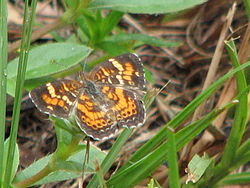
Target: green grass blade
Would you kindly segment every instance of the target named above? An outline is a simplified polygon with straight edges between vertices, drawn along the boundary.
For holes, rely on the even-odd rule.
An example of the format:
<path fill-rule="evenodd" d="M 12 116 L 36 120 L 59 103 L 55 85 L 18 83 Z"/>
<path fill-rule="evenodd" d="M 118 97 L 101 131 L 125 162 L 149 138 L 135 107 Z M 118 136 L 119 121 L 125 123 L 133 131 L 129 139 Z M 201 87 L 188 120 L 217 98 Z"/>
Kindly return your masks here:
<path fill-rule="evenodd" d="M 233 185 L 237 185 L 242 184 L 249 185 L 250 183 L 250 172 L 244 172 L 242 173 L 232 174 L 223 179 L 220 185 L 220 186 Z"/>
<path fill-rule="evenodd" d="M 250 66 L 250 61 L 232 70 L 226 74 L 216 81 L 209 87 L 203 92 L 199 95 L 190 103 L 179 113 L 161 129 L 156 135 L 145 144 L 138 150 L 135 153 L 130 159 L 120 170 L 127 168 L 129 166 L 142 158 L 151 151 L 163 141 L 164 141 L 166 137 L 166 133 L 165 128 L 167 126 L 175 128 L 181 124 L 191 113 L 193 113 L 196 108 L 205 100 L 220 86 L 229 78 L 236 73 L 241 70 L 242 70 L 247 67 Z"/>
<path fill-rule="evenodd" d="M 15 145 L 15 149 L 12 161 L 13 161 L 13 165 L 11 169 L 10 168 L 11 172 L 11 179 L 13 179 L 14 178 L 18 168 L 19 164 L 19 160 L 20 156 L 19 152 L 18 145 L 19 144 L 15 143 L 16 147 Z M 7 158 L 8 152 L 7 154 L 9 147 L 10 143 L 10 139 L 6 139 L 4 145 L 5 150 L 3 154 L 4 160 L 4 162 L 3 169 L 7 168 L 6 165 Z"/>
<path fill-rule="evenodd" d="M 236 156 L 242 156 L 243 155 L 250 150 L 250 138 L 248 138 L 248 140 L 243 143 L 237 151 Z M 237 160 L 237 159 L 238 158 L 234 159 Z"/>
<path fill-rule="evenodd" d="M 126 128 L 119 136 L 114 144 L 108 154 L 103 161 L 101 165 L 101 169 L 104 175 L 106 173 L 114 162 L 118 154 L 122 147 L 125 143 L 131 134 L 132 133 L 132 129 L 130 129 Z M 98 183 L 98 178 L 96 174 L 91 180 L 88 185 L 87 188 L 97 187 Z"/>
<path fill-rule="evenodd" d="M 221 162 L 222 168 L 228 166 L 228 168 L 234 159 L 235 155 L 240 143 L 246 127 L 248 111 L 248 100 L 247 93 L 244 94 L 246 95 L 242 95 L 239 99 L 238 97 L 239 103 L 236 108 L 234 120 L 232 127 L 231 132 L 226 145 Z M 239 67 L 240 65 L 235 45 L 234 44 L 233 40 L 231 40 L 227 43 L 226 47 L 228 51 L 231 60 L 234 67 L 235 68 Z M 243 71 L 239 71 L 236 75 L 236 80 L 238 93 L 242 92 L 247 86 L 246 79 Z"/>
<path fill-rule="evenodd" d="M 232 101 L 224 106 L 224 107 L 217 109 L 215 109 L 201 119 L 190 124 L 186 126 L 182 129 L 176 133 L 177 147 L 177 148 L 181 148 L 183 147 L 191 140 L 197 135 L 210 125 L 209 122 L 213 121 L 218 115 L 226 109 L 229 109 L 237 103 L 239 101 Z"/>
<path fill-rule="evenodd" d="M 130 164 L 130 166 L 124 169 L 120 170 L 109 179 L 107 183 L 110 187 L 114 186 L 118 188 L 124 186 L 124 182 L 126 182 L 126 185 L 129 187 L 134 185 L 143 179 L 147 177 L 160 165 L 165 161 L 169 151 L 169 145 L 166 141 L 161 144 L 158 148 L 151 152 L 149 152 L 139 160 L 135 162 Z M 186 144 L 190 141 L 209 125 L 218 115 L 226 109 L 231 107 L 235 103 L 233 102 L 228 104 L 224 107 L 219 109 L 215 109 L 203 118 L 193 123 L 188 126 L 183 130 L 176 133 L 176 150 L 179 150 Z"/>
<path fill-rule="evenodd" d="M 169 180 L 168 178 L 169 183 L 169 187 L 172 188 L 180 188 L 179 170 L 178 167 L 178 159 L 176 147 L 175 133 L 169 128 L 166 129 L 168 141 L 168 151 L 167 158 L 169 169 Z"/>
<path fill-rule="evenodd" d="M 33 0 L 31 3 L 31 12 L 29 12 L 29 1 L 27 0 L 25 2 L 25 8 L 24 21 L 22 35 L 21 51 L 19 64 L 16 89 L 15 96 L 13 113 L 11 125 L 10 142 L 8 153 L 7 162 L 4 180 L 4 187 L 9 187 L 11 180 L 11 174 L 13 163 L 13 158 L 15 150 L 15 146 L 19 121 L 20 109 L 22 94 L 23 84 L 24 86 L 25 75 L 28 57 L 32 28 L 33 21 L 35 13 L 36 5 L 37 1 Z"/>
<path fill-rule="evenodd" d="M 0 153 L 3 154 L 4 152 L 4 148 L 5 128 L 5 124 L 6 104 L 6 84 L 7 70 L 6 72 L 7 66 L 7 43 L 8 45 L 7 38 L 7 11 L 6 0 L 1 0 L 0 3 L 0 84 L 0 134 Z M 0 155 L 0 187 L 2 187 L 3 177 L 4 172 L 3 165 L 3 155 Z"/>
<path fill-rule="evenodd" d="M 204 187 L 206 184 L 208 187 L 212 187 L 215 185 L 231 172 L 241 165 L 245 162 L 250 160 L 243 156 L 237 158 L 236 154 L 238 149 L 247 123 L 248 105 L 247 93 L 245 91 L 247 87 L 245 76 L 243 70 L 236 73 L 237 92 L 240 94 L 237 98 L 239 100 L 239 104 L 236 106 L 234 120 L 230 134 L 223 153 L 221 161 L 213 170 L 213 175 L 208 179 L 203 180 L 199 182 L 198 187 Z M 237 54 L 236 48 L 234 44 L 233 39 L 227 42 L 226 47 L 234 68 L 240 67 L 240 65 Z"/>

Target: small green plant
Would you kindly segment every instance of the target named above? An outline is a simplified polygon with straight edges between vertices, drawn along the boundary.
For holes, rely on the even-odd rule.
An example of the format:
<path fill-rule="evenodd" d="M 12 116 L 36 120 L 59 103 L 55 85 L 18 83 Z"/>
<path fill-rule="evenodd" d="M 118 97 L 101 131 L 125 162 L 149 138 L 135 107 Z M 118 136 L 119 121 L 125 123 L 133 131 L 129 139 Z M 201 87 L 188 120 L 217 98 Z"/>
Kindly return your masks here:
<path fill-rule="evenodd" d="M 29 8 L 30 1 L 26 0 L 22 42 L 20 57 L 12 61 L 7 65 L 7 34 L 6 1 L 0 1 L 0 16 L 1 34 L 0 38 L 1 60 L 0 70 L 1 74 L 0 111 L 1 120 L 0 131 L 0 172 L 0 187 L 25 187 L 76 178 L 82 175 L 83 163 L 83 158 L 85 154 L 86 146 L 80 142 L 84 135 L 68 121 L 50 117 L 55 126 L 57 141 L 57 148 L 55 152 L 35 162 L 20 172 L 16 172 L 19 164 L 19 151 L 16 142 L 21 99 L 23 87 L 29 91 L 37 86 L 82 70 L 80 62 L 88 57 L 90 53 L 102 50 L 106 56 L 87 64 L 88 71 L 96 64 L 111 56 L 131 52 L 139 45 L 145 44 L 170 47 L 178 44 L 172 42 L 164 41 L 148 35 L 139 33 L 130 34 L 121 31 L 118 24 L 125 12 L 134 13 L 154 14 L 174 12 L 192 7 L 205 1 L 202 0 L 186 1 L 177 0 L 169 1 L 161 0 L 157 1 L 147 0 L 112 0 L 108 1 L 102 0 L 65 0 L 64 3 L 66 11 L 54 29 L 70 24 L 77 24 L 78 31 L 66 41 L 37 46 L 30 50 L 30 38 L 35 15 L 36 1 L 31 1 L 31 8 Z M 235 106 L 235 112 L 234 125 L 230 135 L 223 155 L 219 160 L 215 161 L 206 158 L 205 164 L 203 158 L 196 158 L 198 164 L 202 164 L 198 175 L 199 179 L 182 186 L 189 187 L 209 187 L 250 182 L 250 173 L 242 173 L 228 175 L 233 171 L 250 160 L 250 139 L 242 142 L 247 120 L 247 96 L 250 88 L 246 81 L 243 69 L 250 66 L 249 60 L 240 66 L 237 53 L 234 43 L 231 39 L 227 44 L 228 53 L 234 68 L 215 82 L 197 97 L 169 122 L 151 139 L 134 153 L 124 165 L 120 168 L 108 179 L 104 181 L 104 176 L 116 159 L 122 147 L 132 133 L 132 129 L 124 129 L 107 155 L 94 147 L 90 147 L 89 155 L 91 160 L 85 165 L 86 173 L 94 174 L 87 187 L 96 187 L 100 185 L 108 187 L 124 187 L 124 181 L 127 187 L 132 187 L 151 175 L 155 169 L 165 162 L 169 163 L 169 187 L 178 188 L 181 184 L 178 165 L 177 152 L 192 140 L 200 133 L 207 128 L 216 117 L 225 110 Z M 220 108 L 216 108 L 198 120 L 191 123 L 176 132 L 176 128 L 193 113 L 198 106 L 210 96 L 228 79 L 236 74 L 237 86 L 237 96 L 233 101 Z M 15 97 L 10 139 L 4 140 L 5 109 L 6 103 L 5 92 Z M 155 187 L 152 179 L 147 187 Z M 114 29 L 117 34 L 110 34 Z M 6 77 L 7 68 L 9 77 Z M 43 58 L 39 54 L 44 54 Z M 240 179 L 244 175 L 244 180 Z"/>

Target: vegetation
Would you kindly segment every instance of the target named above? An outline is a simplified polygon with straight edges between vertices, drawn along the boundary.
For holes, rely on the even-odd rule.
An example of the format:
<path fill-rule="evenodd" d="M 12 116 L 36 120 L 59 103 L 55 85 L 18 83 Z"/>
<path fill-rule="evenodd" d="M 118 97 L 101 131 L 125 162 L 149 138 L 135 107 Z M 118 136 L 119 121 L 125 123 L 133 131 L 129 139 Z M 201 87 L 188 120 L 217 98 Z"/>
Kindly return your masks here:
<path fill-rule="evenodd" d="M 89 161 L 83 166 L 87 146 L 80 141 L 86 136 L 70 121 L 49 117 L 55 128 L 57 143 L 56 151 L 34 162 L 29 167 L 18 171 L 20 151 L 17 144 L 17 135 L 23 91 L 28 91 L 47 82 L 70 75 L 82 70 L 86 63 L 87 72 L 95 65 L 110 57 L 129 52 L 133 52 L 142 45 L 160 47 L 164 49 L 178 47 L 181 43 L 162 39 L 152 36 L 145 32 L 135 33 L 125 32 L 119 24 L 126 13 L 141 14 L 166 14 L 165 20 L 174 20 L 177 16 L 182 16 L 190 10 L 201 9 L 198 5 L 205 3 L 204 0 L 183 1 L 177 0 L 172 1 L 130 0 L 64 0 L 62 4 L 65 11 L 58 21 L 42 29 L 31 32 L 36 23 L 35 14 L 37 1 L 25 0 L 24 17 L 21 41 L 8 46 L 7 39 L 7 1 L 1 0 L 0 9 L 0 84 L 0 154 L 0 187 L 26 187 L 82 177 L 83 168 L 87 175 L 92 174 L 86 187 L 125 187 L 132 187 L 138 185 L 145 179 L 147 187 L 165 187 L 153 177 L 155 170 L 161 166 L 167 167 L 165 172 L 168 186 L 172 188 L 185 187 L 195 188 L 216 187 L 227 185 L 242 185 L 250 183 L 250 173 L 245 171 L 241 172 L 235 171 L 250 162 L 250 144 L 248 124 L 248 95 L 250 87 L 248 74 L 250 65 L 249 56 L 250 4 L 249 0 L 243 1 L 245 17 L 248 25 L 243 28 L 243 39 L 239 41 L 227 34 L 237 12 L 236 4 L 231 4 L 224 24 L 221 30 L 217 45 L 211 61 L 206 79 L 201 92 L 169 121 L 145 143 L 140 146 L 132 155 L 117 168 L 111 176 L 105 176 L 115 162 L 120 156 L 123 147 L 133 132 L 133 129 L 124 129 L 118 137 L 107 154 L 90 144 L 89 151 Z M 194 155 L 189 148 L 193 147 L 201 134 L 211 134 L 216 140 L 223 141 L 222 149 L 210 154 Z M 217 99 L 225 95 L 220 89 L 233 78 L 236 80 L 235 92 L 229 93 L 234 96 L 216 106 L 212 103 L 213 108 L 205 114 L 204 104 L 216 94 Z M 9 138 L 5 139 L 6 105 L 6 93 L 14 97 L 14 104 Z M 222 57 L 224 46 L 232 67 L 229 71 L 223 74 L 215 80 L 218 64 Z M 215 122 L 222 113 L 231 120 L 230 134 L 227 136 Z M 153 101 L 157 96 L 159 90 L 149 89 L 144 99 L 148 110 L 154 105 Z M 55 33 L 55 30 L 64 28 L 72 24 L 76 31 L 66 39 Z M 31 43 L 49 32 L 52 33 L 55 42 L 41 45 Z M 7 64 L 7 52 L 11 53 L 20 48 L 19 56 Z M 151 85 L 156 84 L 154 74 L 145 68 L 146 78 Z M 98 55 L 99 59 L 87 63 L 81 62 L 91 55 Z M 184 173 L 183 162 L 184 158 L 188 158 L 186 168 L 188 176 Z M 183 147 L 189 151 L 183 156 L 177 154 L 183 154 Z"/>

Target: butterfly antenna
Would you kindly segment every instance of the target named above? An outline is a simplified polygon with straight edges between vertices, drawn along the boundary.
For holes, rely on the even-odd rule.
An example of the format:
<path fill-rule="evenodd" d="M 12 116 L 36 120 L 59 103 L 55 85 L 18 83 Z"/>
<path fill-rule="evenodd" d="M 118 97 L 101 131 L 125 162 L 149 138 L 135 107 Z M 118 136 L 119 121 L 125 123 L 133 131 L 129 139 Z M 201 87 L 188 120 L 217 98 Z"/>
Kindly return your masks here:
<path fill-rule="evenodd" d="M 148 108 L 159 94 L 160 94 L 171 81 L 169 80 L 163 87 L 159 89 L 153 88 L 147 91 L 146 95 L 144 95 L 143 99 L 146 109 L 148 109 Z"/>
<path fill-rule="evenodd" d="M 170 79 L 157 93 L 156 96 L 158 96 L 166 87 L 171 81 Z"/>

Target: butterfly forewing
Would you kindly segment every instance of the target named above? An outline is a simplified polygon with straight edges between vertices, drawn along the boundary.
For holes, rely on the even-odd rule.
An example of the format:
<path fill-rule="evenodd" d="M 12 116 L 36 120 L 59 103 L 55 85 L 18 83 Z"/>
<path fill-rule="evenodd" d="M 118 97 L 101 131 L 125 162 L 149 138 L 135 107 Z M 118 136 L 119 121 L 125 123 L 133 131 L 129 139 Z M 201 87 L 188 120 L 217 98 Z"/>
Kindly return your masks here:
<path fill-rule="evenodd" d="M 95 81 L 97 83 L 109 84 L 136 89 L 144 90 L 145 88 L 145 81 L 143 67 L 140 58 L 135 54 L 133 54 L 129 53 L 131 54 L 126 54 L 115 57 L 108 60 L 104 62 L 99 64 L 91 71 L 89 76 L 91 80 Z"/>
<path fill-rule="evenodd" d="M 56 81 L 48 83 L 37 88 L 36 88 L 30 92 L 30 97 L 39 110 L 45 113 L 47 113 L 60 118 L 68 118 L 76 100 L 79 94 L 80 89 L 83 85 L 81 83 L 73 80 L 58 80 L 60 81 Z"/>

